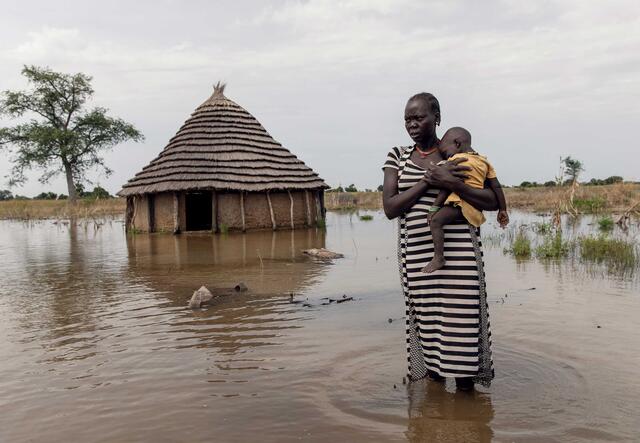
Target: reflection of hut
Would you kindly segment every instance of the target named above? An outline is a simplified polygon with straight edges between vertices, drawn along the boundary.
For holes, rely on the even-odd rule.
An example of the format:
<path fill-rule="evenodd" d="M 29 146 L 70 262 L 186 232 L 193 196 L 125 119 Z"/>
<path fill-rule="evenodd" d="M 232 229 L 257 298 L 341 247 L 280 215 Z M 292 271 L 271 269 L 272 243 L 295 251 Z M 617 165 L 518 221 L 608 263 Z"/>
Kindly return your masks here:
<path fill-rule="evenodd" d="M 160 154 L 123 186 L 119 194 L 127 198 L 126 225 L 128 230 L 152 232 L 162 231 L 173 232 L 203 230 L 219 231 L 270 228 L 274 229 L 313 226 L 324 217 L 324 191 L 327 187 L 323 180 L 303 162 L 273 139 L 256 119 L 242 107 L 223 96 L 224 85 L 217 84 L 212 96 L 198 107 Z"/>

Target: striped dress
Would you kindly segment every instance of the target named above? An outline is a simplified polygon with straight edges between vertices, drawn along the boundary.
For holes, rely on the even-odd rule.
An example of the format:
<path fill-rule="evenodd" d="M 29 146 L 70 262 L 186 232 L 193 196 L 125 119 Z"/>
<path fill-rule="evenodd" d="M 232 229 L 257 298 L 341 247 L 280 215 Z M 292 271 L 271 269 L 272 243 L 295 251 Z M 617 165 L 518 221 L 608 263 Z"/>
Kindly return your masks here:
<path fill-rule="evenodd" d="M 399 217 L 398 257 L 401 281 L 406 307 L 406 331 L 408 376 L 412 381 L 424 377 L 428 369 L 445 377 L 473 377 L 475 382 L 489 387 L 494 374 L 491 353 L 491 338 L 486 297 L 482 248 L 479 236 L 479 229 L 467 224 L 453 224 L 445 226 L 445 257 L 447 262 L 444 268 L 428 275 L 420 271 L 433 258 L 433 243 L 427 220 L 428 209 L 438 195 L 438 189 L 430 189 L 407 212 Z M 383 168 L 392 168 L 398 170 L 398 188 L 400 193 L 415 185 L 424 174 L 424 170 L 409 159 L 414 147 L 395 147 L 389 153 Z"/>

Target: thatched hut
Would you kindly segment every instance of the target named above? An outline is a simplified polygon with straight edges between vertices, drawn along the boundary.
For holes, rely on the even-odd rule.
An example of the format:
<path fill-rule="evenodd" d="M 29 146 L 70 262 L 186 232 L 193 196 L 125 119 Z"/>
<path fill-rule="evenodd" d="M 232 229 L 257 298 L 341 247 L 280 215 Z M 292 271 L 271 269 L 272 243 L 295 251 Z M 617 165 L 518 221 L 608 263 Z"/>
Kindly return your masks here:
<path fill-rule="evenodd" d="M 324 190 L 328 185 L 302 161 L 272 138 L 262 125 L 246 110 L 224 96 L 224 85 L 217 83 L 212 96 L 196 109 L 160 154 L 123 186 L 118 194 L 127 198 L 126 229 L 141 232 L 172 232 L 209 230 L 215 232 L 234 230 L 295 228 L 315 225 L 324 218 Z"/>

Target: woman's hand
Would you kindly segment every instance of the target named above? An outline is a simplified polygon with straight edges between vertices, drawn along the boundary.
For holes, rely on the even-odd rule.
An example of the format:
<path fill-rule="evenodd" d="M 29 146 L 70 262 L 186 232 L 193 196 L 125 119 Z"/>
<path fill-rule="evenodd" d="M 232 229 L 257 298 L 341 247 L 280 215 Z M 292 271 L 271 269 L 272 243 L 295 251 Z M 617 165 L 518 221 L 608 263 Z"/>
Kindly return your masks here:
<path fill-rule="evenodd" d="M 472 168 L 459 164 L 468 161 L 464 158 L 460 158 L 445 163 L 440 166 L 433 164 L 426 169 L 425 174 L 422 180 L 426 182 L 431 186 L 439 188 L 443 188 L 452 191 L 467 178 L 467 174 L 465 172 Z"/>

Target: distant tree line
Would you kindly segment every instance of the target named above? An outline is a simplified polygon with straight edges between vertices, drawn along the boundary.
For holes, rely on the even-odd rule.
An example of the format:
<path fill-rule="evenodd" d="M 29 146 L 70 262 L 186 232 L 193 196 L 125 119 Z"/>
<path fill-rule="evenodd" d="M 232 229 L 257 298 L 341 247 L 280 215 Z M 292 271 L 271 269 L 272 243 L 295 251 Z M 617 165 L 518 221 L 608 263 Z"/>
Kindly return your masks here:
<path fill-rule="evenodd" d="M 542 187 L 550 187 L 567 185 L 571 185 L 573 181 L 569 179 L 560 182 L 552 180 L 543 183 L 539 183 L 535 181 L 524 181 L 520 184 L 516 186 L 521 188 Z M 599 179 L 593 178 L 587 182 L 580 182 L 581 185 L 591 186 L 592 185 L 609 185 L 617 183 L 621 183 L 625 180 L 620 176 L 611 176 L 604 179 Z"/>
<path fill-rule="evenodd" d="M 105 189 L 100 186 L 95 186 L 92 191 L 85 191 L 83 184 L 76 184 L 76 195 L 80 198 L 91 200 L 96 199 L 104 199 L 115 198 Z M 68 196 L 64 194 L 59 194 L 52 192 L 42 192 L 31 199 L 36 200 L 64 200 L 68 199 Z M 30 200 L 31 198 L 21 195 L 13 195 L 10 190 L 0 190 L 0 201 L 17 200 Z"/>
<path fill-rule="evenodd" d="M 328 191 L 325 191 L 331 193 L 336 192 L 373 192 L 375 191 L 370 188 L 365 188 L 365 189 L 361 191 L 357 189 L 357 187 L 353 184 L 348 185 L 350 186 L 344 187 L 340 186 L 326 190 Z M 380 185 L 376 188 L 377 193 L 378 192 L 382 192 L 384 186 Z"/>

